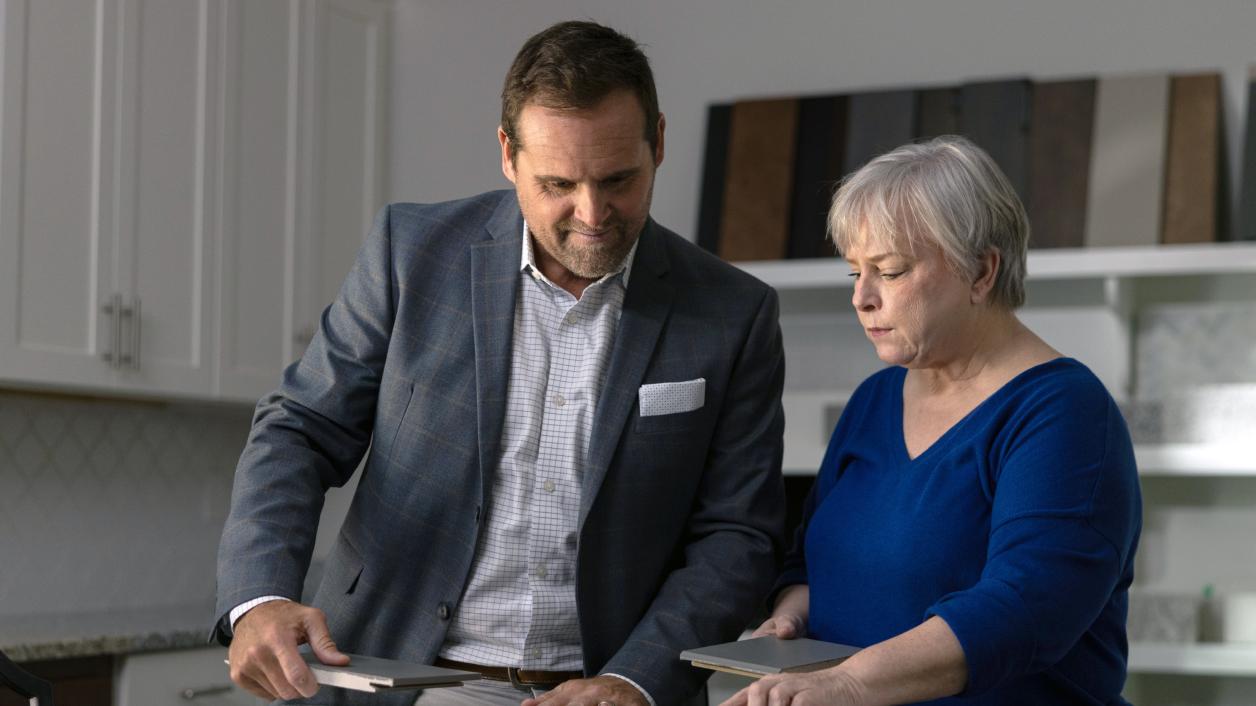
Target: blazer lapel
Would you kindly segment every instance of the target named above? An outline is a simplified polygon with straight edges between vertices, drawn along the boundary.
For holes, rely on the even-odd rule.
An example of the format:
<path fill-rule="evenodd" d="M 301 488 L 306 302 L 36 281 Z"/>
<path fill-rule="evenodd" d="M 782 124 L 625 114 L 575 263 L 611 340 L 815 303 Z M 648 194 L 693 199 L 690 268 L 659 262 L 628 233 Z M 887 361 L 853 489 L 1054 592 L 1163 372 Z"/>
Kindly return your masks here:
<path fill-rule="evenodd" d="M 511 367 L 511 344 L 515 307 L 515 297 L 521 263 L 523 220 L 514 194 L 504 197 L 485 226 L 490 238 L 471 246 L 471 285 L 477 391 L 479 458 L 483 491 L 487 495 L 492 489 L 492 474 L 498 455 L 506 402 L 507 381 Z"/>
<path fill-rule="evenodd" d="M 583 480 L 579 523 L 581 527 L 596 497 L 615 451 L 624 433 L 629 414 L 637 398 L 638 390 L 671 307 L 675 289 L 665 279 L 669 264 L 661 234 L 651 219 L 643 230 L 633 266 L 605 382 L 595 415 L 588 462 Z"/>

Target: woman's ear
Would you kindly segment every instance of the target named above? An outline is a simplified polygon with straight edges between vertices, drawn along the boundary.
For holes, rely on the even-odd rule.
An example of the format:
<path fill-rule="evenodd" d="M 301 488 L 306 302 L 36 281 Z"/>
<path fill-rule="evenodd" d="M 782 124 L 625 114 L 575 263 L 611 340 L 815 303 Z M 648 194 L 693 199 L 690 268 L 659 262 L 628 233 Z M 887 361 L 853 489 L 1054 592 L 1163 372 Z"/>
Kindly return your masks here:
<path fill-rule="evenodd" d="M 1001 257 L 998 250 L 992 248 L 980 259 L 978 272 L 970 290 L 970 301 L 974 304 L 982 304 L 989 303 L 991 293 L 994 287 L 1001 264 Z"/>

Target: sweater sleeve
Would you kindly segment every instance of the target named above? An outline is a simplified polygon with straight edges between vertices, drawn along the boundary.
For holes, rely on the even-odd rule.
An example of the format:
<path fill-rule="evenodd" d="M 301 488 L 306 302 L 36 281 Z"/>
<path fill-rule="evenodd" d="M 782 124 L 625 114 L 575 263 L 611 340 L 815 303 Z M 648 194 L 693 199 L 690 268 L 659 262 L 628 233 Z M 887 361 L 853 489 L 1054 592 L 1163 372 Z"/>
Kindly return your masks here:
<path fill-rule="evenodd" d="M 970 588 L 945 595 L 926 611 L 926 617 L 937 615 L 945 621 L 961 643 L 970 674 L 964 695 L 978 695 L 1017 677 L 1044 670 L 1059 661 L 1095 621 L 1119 584 L 1129 582 L 1129 567 L 1141 520 L 1138 484 L 1129 435 L 1113 401 L 1095 379 L 1094 384 L 1061 389 L 1037 401 L 1008 423 L 986 458 L 988 468 L 982 469 L 994 498 L 985 567 L 978 582 Z"/>

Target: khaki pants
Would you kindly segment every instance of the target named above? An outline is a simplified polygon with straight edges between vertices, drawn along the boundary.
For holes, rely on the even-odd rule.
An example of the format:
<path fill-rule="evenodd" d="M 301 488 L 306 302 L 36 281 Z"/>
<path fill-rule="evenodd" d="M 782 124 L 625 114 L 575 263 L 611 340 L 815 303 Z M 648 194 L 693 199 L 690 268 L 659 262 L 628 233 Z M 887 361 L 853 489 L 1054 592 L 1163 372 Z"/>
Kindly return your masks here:
<path fill-rule="evenodd" d="M 463 686 L 432 689 L 421 693 L 416 702 L 416 706 L 518 706 L 526 698 L 540 695 L 546 691 L 542 689 L 533 689 L 525 690 L 513 687 L 509 682 L 481 679 L 469 682 Z"/>

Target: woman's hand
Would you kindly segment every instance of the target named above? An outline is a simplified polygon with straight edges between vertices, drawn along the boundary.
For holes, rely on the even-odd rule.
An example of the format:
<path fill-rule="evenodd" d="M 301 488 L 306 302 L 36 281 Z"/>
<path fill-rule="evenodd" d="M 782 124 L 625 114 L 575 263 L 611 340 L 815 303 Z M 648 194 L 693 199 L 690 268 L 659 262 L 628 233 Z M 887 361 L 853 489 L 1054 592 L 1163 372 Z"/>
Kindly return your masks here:
<path fill-rule="evenodd" d="M 720 706 L 857 706 L 862 703 L 862 690 L 854 678 L 838 666 L 814 672 L 781 674 L 767 676 L 742 690 L 724 702 Z"/>

